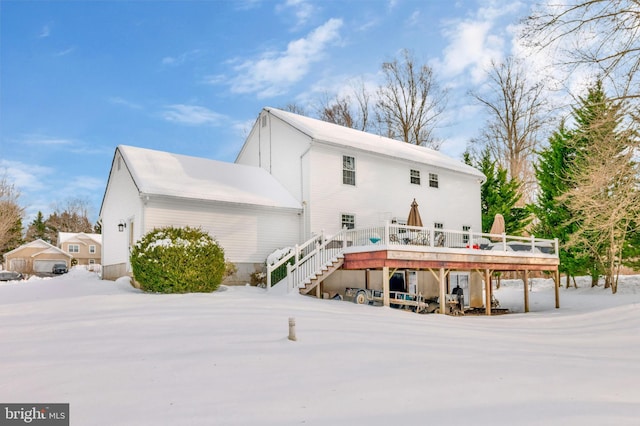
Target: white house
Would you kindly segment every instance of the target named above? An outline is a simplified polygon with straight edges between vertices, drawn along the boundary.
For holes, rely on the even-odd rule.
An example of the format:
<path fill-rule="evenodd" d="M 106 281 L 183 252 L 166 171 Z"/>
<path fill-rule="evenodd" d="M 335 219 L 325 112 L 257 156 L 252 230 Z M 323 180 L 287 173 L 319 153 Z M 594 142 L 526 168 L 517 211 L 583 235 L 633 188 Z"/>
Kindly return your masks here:
<path fill-rule="evenodd" d="M 226 258 L 238 265 L 240 275 L 245 278 L 255 270 L 254 265 L 261 267 L 265 259 L 274 247 L 283 247 L 297 243 L 301 237 L 300 221 L 301 205 L 275 178 L 261 168 L 175 154 L 128 146 L 118 146 L 115 152 L 100 212 L 102 228 L 102 267 L 104 279 L 114 279 L 130 273 L 128 254 L 132 245 L 147 232 L 163 226 L 186 226 L 199 227 L 209 232 L 224 247 Z"/>
<path fill-rule="evenodd" d="M 304 207 L 303 234 L 307 237 L 322 230 L 331 234 L 345 227 L 362 227 L 376 225 L 395 218 L 406 220 L 413 198 L 418 202 L 424 225 L 451 229 L 481 230 L 481 210 L 480 187 L 485 178 L 478 170 L 435 150 L 398 141 L 272 108 L 265 108 L 260 114 L 235 163 L 261 167 L 277 179 Z"/>
<path fill-rule="evenodd" d="M 158 226 L 201 226 L 220 242 L 228 259 L 239 266 L 238 282 L 247 281 L 247 275 L 263 265 L 267 255 L 274 250 L 299 243 L 320 232 L 334 233 L 345 227 L 376 226 L 395 219 L 401 222 L 406 219 L 413 199 L 418 202 L 425 225 L 458 230 L 481 230 L 480 189 L 484 176 L 474 168 L 434 150 L 401 142 L 271 108 L 265 108 L 260 114 L 234 164 L 127 146 L 117 146 L 100 212 L 103 237 L 102 265 L 104 278 L 116 278 L 130 272 L 128 261 L 129 248 L 145 233 Z"/>

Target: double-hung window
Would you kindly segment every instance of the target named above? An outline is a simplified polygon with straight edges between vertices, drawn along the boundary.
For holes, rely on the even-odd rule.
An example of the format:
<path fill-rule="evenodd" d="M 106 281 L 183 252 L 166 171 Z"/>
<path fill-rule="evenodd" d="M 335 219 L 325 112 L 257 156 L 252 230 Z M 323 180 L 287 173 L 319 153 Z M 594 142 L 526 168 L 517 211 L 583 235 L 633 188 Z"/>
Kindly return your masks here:
<path fill-rule="evenodd" d="M 463 225 L 462 227 L 463 233 L 463 242 L 464 244 L 468 244 L 469 242 L 469 232 L 471 228 L 471 227 L 467 225 Z"/>
<path fill-rule="evenodd" d="M 355 157 L 343 155 L 343 184 L 351 185 L 355 185 L 356 181 L 355 172 L 356 174 L 355 163 Z"/>
<path fill-rule="evenodd" d="M 429 173 L 429 187 L 434 188 L 438 188 L 439 186 L 438 175 L 433 173 Z"/>
<path fill-rule="evenodd" d="M 341 228 L 344 229 L 354 229 L 355 227 L 355 216 L 352 214 L 341 214 Z"/>
<path fill-rule="evenodd" d="M 411 169 L 410 172 L 410 183 L 420 185 L 420 171 Z"/>
<path fill-rule="evenodd" d="M 79 253 L 79 245 L 77 244 L 69 244 L 68 247 L 68 252 L 71 253 Z"/>
<path fill-rule="evenodd" d="M 90 245 L 89 248 L 89 253 L 91 254 L 95 254 L 96 252 L 96 246 L 94 245 Z"/>

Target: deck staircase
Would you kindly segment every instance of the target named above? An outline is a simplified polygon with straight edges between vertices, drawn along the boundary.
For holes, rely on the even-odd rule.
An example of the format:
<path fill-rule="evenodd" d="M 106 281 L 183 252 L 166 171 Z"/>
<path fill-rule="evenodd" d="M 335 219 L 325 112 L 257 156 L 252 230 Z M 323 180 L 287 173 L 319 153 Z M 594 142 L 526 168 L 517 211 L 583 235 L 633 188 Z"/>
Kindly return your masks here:
<path fill-rule="evenodd" d="M 319 289 L 318 285 L 326 278 L 332 274 L 332 273 L 341 268 L 344 262 L 344 257 L 345 256 L 341 255 L 331 260 L 330 263 L 322 265 L 319 272 L 315 273 L 310 277 L 298 286 L 300 293 L 304 294 L 308 294 L 314 289 Z"/>
<path fill-rule="evenodd" d="M 298 289 L 300 293 L 307 294 L 318 287 L 320 283 L 334 272 L 342 267 L 344 260 L 344 250 L 346 243 L 343 230 L 330 238 L 326 238 L 324 234 L 314 236 L 306 242 L 300 245 L 296 245 L 291 252 L 272 265 L 267 265 L 267 290 L 276 283 L 272 281 L 272 272 L 279 268 L 287 267 L 286 281 L 287 291 Z"/>

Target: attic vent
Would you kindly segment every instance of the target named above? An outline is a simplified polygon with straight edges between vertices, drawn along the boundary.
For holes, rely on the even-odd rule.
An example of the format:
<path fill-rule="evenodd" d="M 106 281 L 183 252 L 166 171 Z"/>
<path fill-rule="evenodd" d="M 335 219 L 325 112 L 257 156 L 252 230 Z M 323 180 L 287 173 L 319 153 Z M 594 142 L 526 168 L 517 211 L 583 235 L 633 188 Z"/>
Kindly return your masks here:
<path fill-rule="evenodd" d="M 267 117 L 265 113 L 263 116 L 262 114 L 261 121 L 261 125 L 262 127 L 266 127 L 267 125 Z"/>
<path fill-rule="evenodd" d="M 116 164 L 117 162 L 117 170 L 119 171 L 121 168 L 121 159 L 118 155 L 117 159 Z"/>

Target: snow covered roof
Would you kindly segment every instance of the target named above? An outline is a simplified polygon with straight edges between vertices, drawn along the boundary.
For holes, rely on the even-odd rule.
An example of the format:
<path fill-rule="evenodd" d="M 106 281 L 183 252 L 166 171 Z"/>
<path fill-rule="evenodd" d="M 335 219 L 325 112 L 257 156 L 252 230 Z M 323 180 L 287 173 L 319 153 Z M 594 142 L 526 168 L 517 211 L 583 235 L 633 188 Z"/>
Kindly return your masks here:
<path fill-rule="evenodd" d="M 59 245 L 69 240 L 78 238 L 81 240 L 87 238 L 99 244 L 103 243 L 102 242 L 102 238 L 101 234 L 90 233 L 86 233 L 80 232 L 81 233 L 65 232 L 59 232 L 58 237 L 58 243 Z"/>
<path fill-rule="evenodd" d="M 169 196 L 235 203 L 297 209 L 302 209 L 301 204 L 272 176 L 262 168 L 195 157 L 130 146 L 120 145 L 117 149 L 121 154 L 139 191 L 144 194 Z"/>
<path fill-rule="evenodd" d="M 317 141 L 340 145 L 376 153 L 405 160 L 427 164 L 461 173 L 472 175 L 484 181 L 485 177 L 480 171 L 462 162 L 433 149 L 402 142 L 396 140 L 300 115 L 265 106 L 264 110 L 277 117 Z"/>
<path fill-rule="evenodd" d="M 8 256 L 19 251 L 30 248 L 43 249 L 33 254 L 32 257 L 37 255 L 41 253 L 49 253 L 62 254 L 69 257 L 73 257 L 71 255 L 63 251 L 49 243 L 41 239 L 36 239 L 36 240 L 26 243 L 4 254 L 4 258 Z"/>

